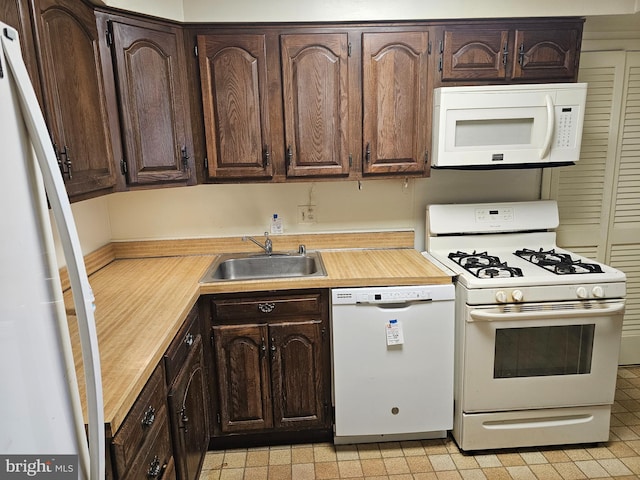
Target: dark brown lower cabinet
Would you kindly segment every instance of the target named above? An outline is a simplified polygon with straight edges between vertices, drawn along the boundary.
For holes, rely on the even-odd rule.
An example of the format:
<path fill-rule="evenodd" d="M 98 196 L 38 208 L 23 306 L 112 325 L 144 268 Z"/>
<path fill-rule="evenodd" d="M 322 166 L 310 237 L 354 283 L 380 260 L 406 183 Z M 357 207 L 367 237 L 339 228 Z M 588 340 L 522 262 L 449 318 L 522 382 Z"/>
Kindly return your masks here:
<path fill-rule="evenodd" d="M 119 480 L 150 478 L 166 480 L 176 480 L 169 424 L 167 416 L 166 390 L 163 365 L 161 363 L 155 370 L 111 442 L 112 465 L 106 475 L 109 479 L 114 473 Z"/>
<path fill-rule="evenodd" d="M 293 293 L 254 295 L 223 295 L 214 297 L 212 304 L 212 330 L 215 371 L 214 379 L 217 395 L 215 434 L 220 436 L 253 433 L 331 431 L 330 393 L 330 362 L 328 316 L 328 299 L 325 291 L 307 291 L 303 293 Z"/>
<path fill-rule="evenodd" d="M 168 398 L 170 418 L 174 442 L 174 455 L 179 480 L 194 480 L 198 478 L 201 466 L 209 441 L 209 430 L 207 418 L 207 401 L 205 381 L 203 352 L 201 336 L 198 336 L 193 344 L 191 353 L 169 391 Z"/>
<path fill-rule="evenodd" d="M 172 433 L 174 459 L 178 480 L 197 480 L 209 443 L 208 398 L 202 339 L 197 308 L 194 308 L 187 318 L 184 325 L 165 354 L 165 363 L 167 372 L 169 421 Z"/>

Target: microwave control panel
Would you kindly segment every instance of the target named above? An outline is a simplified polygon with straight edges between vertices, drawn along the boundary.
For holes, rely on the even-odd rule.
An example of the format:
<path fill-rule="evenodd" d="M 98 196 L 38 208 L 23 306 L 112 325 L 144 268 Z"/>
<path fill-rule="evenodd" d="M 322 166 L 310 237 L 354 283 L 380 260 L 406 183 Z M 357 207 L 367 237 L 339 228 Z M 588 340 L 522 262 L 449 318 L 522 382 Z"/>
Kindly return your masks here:
<path fill-rule="evenodd" d="M 555 114 L 556 119 L 555 138 L 555 148 L 574 148 L 576 143 L 576 127 L 578 116 L 578 107 L 564 106 L 557 106 Z"/>

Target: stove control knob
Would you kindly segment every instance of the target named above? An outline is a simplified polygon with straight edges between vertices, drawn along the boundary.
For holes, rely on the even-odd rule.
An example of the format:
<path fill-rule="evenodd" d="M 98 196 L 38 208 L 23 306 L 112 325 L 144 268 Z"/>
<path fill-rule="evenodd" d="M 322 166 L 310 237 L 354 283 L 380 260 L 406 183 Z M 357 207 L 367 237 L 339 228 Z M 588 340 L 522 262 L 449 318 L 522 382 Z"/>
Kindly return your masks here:
<path fill-rule="evenodd" d="M 588 295 L 587 291 L 585 287 L 578 287 L 576 290 L 577 297 L 583 299 L 588 297 Z"/>
<path fill-rule="evenodd" d="M 595 286 L 592 290 L 592 295 L 596 298 L 601 298 L 604 296 L 604 292 L 602 287 L 600 286 Z"/>
<path fill-rule="evenodd" d="M 514 290 L 512 293 L 512 297 L 515 302 L 521 302 L 523 299 L 523 292 L 520 290 Z"/>
<path fill-rule="evenodd" d="M 500 290 L 496 292 L 495 297 L 497 302 L 500 303 L 506 303 L 507 301 L 507 295 L 504 291 Z"/>

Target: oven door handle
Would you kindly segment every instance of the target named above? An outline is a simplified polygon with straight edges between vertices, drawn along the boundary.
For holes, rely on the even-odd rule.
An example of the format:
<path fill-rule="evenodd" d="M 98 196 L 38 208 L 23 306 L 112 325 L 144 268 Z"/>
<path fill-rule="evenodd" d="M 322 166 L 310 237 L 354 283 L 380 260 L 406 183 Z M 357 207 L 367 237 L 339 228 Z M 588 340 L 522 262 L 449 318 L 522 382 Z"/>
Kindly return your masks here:
<path fill-rule="evenodd" d="M 474 322 L 511 321 L 539 319 L 548 319 L 551 317 L 558 319 L 565 318 L 583 318 L 609 316 L 619 315 L 624 313 L 625 307 L 625 303 L 614 303 L 602 308 L 590 309 L 566 310 L 548 311 L 550 310 L 525 312 L 503 313 L 498 313 L 481 310 L 472 310 L 466 322 L 470 323 Z"/>

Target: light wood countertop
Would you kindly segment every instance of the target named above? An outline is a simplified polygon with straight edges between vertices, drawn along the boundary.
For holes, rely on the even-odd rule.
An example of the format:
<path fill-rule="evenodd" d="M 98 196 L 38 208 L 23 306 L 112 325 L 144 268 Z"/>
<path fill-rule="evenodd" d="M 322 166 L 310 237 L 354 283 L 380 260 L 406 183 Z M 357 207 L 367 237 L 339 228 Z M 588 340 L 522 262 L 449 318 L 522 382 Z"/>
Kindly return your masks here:
<path fill-rule="evenodd" d="M 96 323 L 101 357 L 105 418 L 108 436 L 115 434 L 142 389 L 199 296 L 204 294 L 271 290 L 332 287 L 437 284 L 451 283 L 451 279 L 412 248 L 359 250 L 353 249 L 320 251 L 327 273 L 326 277 L 220 282 L 204 284 L 198 282 L 217 255 L 199 255 L 147 258 L 115 259 L 90 276 L 90 282 L 96 298 Z M 70 291 L 65 294 L 82 399 L 84 403 L 84 381 L 78 344 L 77 328 Z"/>

